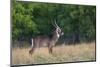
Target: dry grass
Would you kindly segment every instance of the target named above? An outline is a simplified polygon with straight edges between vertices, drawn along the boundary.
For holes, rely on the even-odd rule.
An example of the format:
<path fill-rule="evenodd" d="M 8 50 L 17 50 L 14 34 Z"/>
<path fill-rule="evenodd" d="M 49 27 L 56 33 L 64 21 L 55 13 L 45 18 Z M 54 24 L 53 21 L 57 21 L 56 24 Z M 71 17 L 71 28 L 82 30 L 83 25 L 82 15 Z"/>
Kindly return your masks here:
<path fill-rule="evenodd" d="M 12 51 L 12 64 L 15 65 L 30 64 L 37 64 L 52 63 L 67 62 L 83 61 L 91 61 L 95 60 L 95 43 L 87 43 L 89 44 L 83 43 L 85 44 L 72 45 L 68 46 L 70 45 L 64 46 L 60 46 L 54 47 L 53 52 L 53 54 L 52 55 L 48 53 L 48 51 L 47 47 L 42 48 L 38 48 L 32 56 L 29 56 L 28 50 L 29 52 L 30 48 L 20 48 L 22 49 L 18 48 L 14 48 Z"/>

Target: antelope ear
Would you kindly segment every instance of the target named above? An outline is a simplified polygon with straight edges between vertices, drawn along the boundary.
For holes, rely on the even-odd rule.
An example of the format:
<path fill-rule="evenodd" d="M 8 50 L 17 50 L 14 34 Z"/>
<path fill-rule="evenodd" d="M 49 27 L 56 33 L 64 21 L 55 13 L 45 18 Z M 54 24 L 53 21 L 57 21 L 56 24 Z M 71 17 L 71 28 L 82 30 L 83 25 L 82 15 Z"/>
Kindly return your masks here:
<path fill-rule="evenodd" d="M 63 31 L 61 34 L 62 35 L 64 35 Z"/>

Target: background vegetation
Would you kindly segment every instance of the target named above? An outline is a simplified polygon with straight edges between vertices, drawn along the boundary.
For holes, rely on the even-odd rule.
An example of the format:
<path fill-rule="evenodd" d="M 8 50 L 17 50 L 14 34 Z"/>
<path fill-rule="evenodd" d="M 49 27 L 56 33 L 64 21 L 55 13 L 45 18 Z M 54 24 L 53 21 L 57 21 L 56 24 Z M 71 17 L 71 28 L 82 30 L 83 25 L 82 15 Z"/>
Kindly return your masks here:
<path fill-rule="evenodd" d="M 29 44 L 31 38 L 40 34 L 49 35 L 51 35 L 51 33 L 54 29 L 53 25 L 51 24 L 55 22 L 53 21 L 56 20 L 58 25 L 61 27 L 64 33 L 65 34 L 61 37 L 59 42 L 62 41 L 69 44 L 72 43 L 88 42 L 95 41 L 96 35 L 96 8 L 95 6 L 83 5 L 85 6 L 81 5 L 75 5 L 67 4 L 69 5 L 61 4 L 45 3 L 25 2 L 21 2 L 13 0 L 12 1 L 12 37 L 13 43 L 16 42 L 20 42 L 20 45 L 22 41 L 27 41 Z"/>

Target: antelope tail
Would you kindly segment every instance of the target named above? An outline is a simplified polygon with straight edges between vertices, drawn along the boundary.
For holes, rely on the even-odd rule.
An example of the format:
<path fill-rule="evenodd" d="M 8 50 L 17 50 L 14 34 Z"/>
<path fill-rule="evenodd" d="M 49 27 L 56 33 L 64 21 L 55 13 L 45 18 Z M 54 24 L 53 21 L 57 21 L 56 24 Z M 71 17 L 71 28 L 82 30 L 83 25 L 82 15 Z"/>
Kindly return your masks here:
<path fill-rule="evenodd" d="M 31 40 L 31 47 L 35 46 L 33 44 L 33 37 Z"/>

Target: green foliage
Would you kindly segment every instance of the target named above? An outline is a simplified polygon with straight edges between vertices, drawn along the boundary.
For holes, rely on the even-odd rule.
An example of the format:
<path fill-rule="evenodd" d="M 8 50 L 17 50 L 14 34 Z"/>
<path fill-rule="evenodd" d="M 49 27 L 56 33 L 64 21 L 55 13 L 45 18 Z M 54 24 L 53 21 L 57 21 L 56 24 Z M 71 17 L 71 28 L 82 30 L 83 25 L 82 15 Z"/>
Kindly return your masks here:
<path fill-rule="evenodd" d="M 96 30 L 95 28 L 96 24 L 96 7 L 94 6 L 72 5 L 55 4 L 49 3 L 51 4 L 46 3 L 42 3 L 26 2 L 21 2 L 13 0 L 12 1 L 12 36 L 13 40 L 18 40 L 22 38 L 22 39 L 26 39 L 36 36 L 37 34 L 41 34 L 50 35 L 54 28 L 52 24 L 53 22 L 54 24 L 54 20 L 57 20 L 57 24 L 61 27 L 64 32 L 64 36 L 74 36 L 76 42 L 77 41 L 82 41 L 87 40 L 85 41 L 89 40 L 87 41 L 95 40 Z"/>

